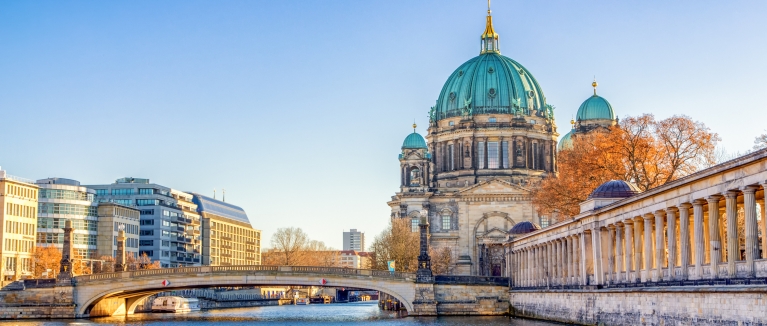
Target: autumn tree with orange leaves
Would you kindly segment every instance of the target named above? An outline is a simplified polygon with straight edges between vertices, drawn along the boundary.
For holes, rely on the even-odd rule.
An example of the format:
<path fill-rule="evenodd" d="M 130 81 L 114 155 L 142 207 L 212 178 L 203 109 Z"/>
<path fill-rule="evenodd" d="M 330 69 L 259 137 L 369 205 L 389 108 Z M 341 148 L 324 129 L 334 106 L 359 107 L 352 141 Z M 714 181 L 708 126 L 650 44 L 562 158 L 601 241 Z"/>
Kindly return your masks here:
<path fill-rule="evenodd" d="M 558 220 L 579 214 L 579 203 L 587 199 L 588 195 L 598 186 L 610 180 L 623 180 L 634 183 L 643 191 L 657 187 L 715 164 L 715 146 L 720 140 L 719 136 L 703 124 L 683 115 L 674 116 L 657 122 L 652 114 L 645 114 L 638 117 L 629 117 L 621 120 L 619 124 L 610 128 L 598 129 L 586 134 L 578 134 L 573 137 L 572 148 L 563 150 L 558 153 L 558 175 L 545 178 L 533 191 L 533 202 L 540 214 L 555 216 Z"/>

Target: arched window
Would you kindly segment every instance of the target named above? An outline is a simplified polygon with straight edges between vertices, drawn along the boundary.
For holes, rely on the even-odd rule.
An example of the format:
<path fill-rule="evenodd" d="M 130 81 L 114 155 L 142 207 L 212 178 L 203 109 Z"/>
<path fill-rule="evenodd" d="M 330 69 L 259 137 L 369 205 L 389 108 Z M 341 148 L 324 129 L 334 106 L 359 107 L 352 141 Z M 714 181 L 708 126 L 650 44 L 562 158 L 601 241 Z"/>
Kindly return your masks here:
<path fill-rule="evenodd" d="M 419 230 L 419 218 L 415 217 L 414 216 L 411 220 L 411 231 L 414 232 L 418 232 Z"/>

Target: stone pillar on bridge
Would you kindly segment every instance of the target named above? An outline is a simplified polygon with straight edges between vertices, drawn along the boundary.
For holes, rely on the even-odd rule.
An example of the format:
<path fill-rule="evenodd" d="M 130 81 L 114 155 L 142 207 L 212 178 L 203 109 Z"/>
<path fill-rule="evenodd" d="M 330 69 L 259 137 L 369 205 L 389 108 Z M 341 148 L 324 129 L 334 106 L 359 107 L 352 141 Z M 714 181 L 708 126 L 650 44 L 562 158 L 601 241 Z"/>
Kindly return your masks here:
<path fill-rule="evenodd" d="M 74 258 L 73 237 L 73 224 L 71 220 L 67 219 L 65 222 L 63 243 L 62 256 L 60 263 L 60 269 L 56 283 L 62 285 L 71 284 L 74 276 L 73 269 Z"/>
<path fill-rule="evenodd" d="M 126 271 L 127 267 L 126 261 L 126 257 L 125 242 L 126 238 L 124 229 L 124 225 L 120 225 L 118 233 L 117 242 L 117 248 L 115 260 L 114 271 L 117 272 L 121 272 Z"/>
<path fill-rule="evenodd" d="M 420 253 L 418 257 L 418 270 L 416 271 L 415 298 L 413 302 L 413 310 L 412 315 L 419 316 L 437 316 L 437 303 L 435 298 L 434 281 L 434 277 L 432 273 L 429 254 L 428 237 L 428 214 L 425 209 L 420 218 L 419 228 L 420 234 Z"/>

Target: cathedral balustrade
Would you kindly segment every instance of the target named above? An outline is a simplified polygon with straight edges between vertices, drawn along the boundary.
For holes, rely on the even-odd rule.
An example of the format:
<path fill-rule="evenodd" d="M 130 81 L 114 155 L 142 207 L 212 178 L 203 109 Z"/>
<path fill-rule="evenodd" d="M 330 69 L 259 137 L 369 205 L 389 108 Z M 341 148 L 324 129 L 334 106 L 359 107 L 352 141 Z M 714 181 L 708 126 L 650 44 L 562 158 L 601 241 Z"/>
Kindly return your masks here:
<path fill-rule="evenodd" d="M 554 288 L 623 287 L 758 284 L 767 284 L 767 234 L 765 188 L 767 184 L 767 150 L 761 150 L 630 197 L 582 212 L 578 215 L 545 228 L 509 240 L 506 245 L 512 288 Z"/>

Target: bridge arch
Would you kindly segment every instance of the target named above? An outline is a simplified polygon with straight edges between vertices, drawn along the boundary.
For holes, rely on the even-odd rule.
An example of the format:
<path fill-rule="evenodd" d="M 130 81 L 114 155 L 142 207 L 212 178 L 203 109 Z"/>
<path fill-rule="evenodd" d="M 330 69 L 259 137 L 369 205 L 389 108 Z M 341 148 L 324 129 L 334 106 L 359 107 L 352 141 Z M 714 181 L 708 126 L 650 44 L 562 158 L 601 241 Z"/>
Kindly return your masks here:
<path fill-rule="evenodd" d="M 163 291 L 220 286 L 243 286 L 276 285 L 317 286 L 321 278 L 327 281 L 326 286 L 364 288 L 386 293 L 398 299 L 408 311 L 412 313 L 415 294 L 414 273 L 391 273 L 384 271 L 365 270 L 341 268 L 273 266 L 206 266 L 100 274 L 75 277 L 76 289 L 77 316 L 81 317 L 120 314 L 132 314 L 138 303 L 141 299 Z M 163 281 L 170 282 L 164 285 Z"/>

